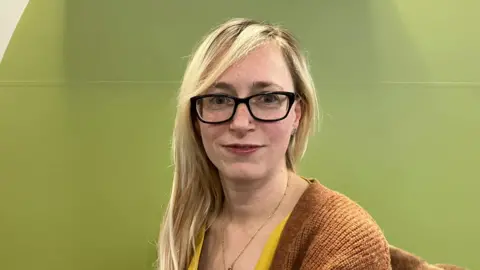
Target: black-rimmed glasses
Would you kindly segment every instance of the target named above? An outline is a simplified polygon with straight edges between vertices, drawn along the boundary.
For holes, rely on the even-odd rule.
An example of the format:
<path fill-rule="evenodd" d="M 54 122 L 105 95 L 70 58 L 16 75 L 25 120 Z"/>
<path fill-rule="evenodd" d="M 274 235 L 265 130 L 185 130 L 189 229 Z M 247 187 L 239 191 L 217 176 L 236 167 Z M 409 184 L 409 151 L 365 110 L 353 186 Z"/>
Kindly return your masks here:
<path fill-rule="evenodd" d="M 277 92 L 270 92 L 257 94 L 244 98 L 240 98 L 225 94 L 209 94 L 192 97 L 190 100 L 191 102 L 192 113 L 195 113 L 199 120 L 205 123 L 214 124 L 220 124 L 231 120 L 234 116 L 237 109 L 240 104 L 245 104 L 253 118 L 256 120 L 266 122 L 271 122 L 283 120 L 288 114 L 291 109 L 297 95 L 292 92 L 285 92 L 279 91 Z"/>

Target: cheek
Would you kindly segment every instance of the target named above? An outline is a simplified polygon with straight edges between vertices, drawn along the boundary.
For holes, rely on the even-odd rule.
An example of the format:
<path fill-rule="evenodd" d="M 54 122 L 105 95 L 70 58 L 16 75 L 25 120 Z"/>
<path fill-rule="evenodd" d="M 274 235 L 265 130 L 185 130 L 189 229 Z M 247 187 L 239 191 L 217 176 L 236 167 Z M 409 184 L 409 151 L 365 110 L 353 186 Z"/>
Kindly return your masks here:
<path fill-rule="evenodd" d="M 286 124 L 275 123 L 275 124 L 268 125 L 264 127 L 264 132 L 266 136 L 267 136 L 270 143 L 277 148 L 287 149 L 290 138 L 290 130 Z"/>
<path fill-rule="evenodd" d="M 222 133 L 222 127 L 220 126 L 213 126 L 206 124 L 201 123 L 199 128 L 200 132 L 200 133 L 204 147 L 209 155 L 213 147 L 216 140 L 216 139 L 220 137 Z"/>

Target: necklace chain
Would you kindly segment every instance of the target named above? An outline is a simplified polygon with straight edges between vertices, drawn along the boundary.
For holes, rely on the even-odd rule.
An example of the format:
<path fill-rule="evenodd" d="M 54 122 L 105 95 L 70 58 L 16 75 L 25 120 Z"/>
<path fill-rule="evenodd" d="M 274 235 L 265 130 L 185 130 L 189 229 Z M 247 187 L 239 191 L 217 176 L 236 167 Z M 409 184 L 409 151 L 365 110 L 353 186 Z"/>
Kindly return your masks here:
<path fill-rule="evenodd" d="M 228 270 L 233 270 L 234 265 L 244 252 L 253 240 L 257 234 L 268 222 L 274 215 L 278 209 L 286 195 L 286 194 L 289 184 L 290 177 L 288 177 L 287 182 L 284 193 L 281 199 L 272 212 L 259 228 L 258 228 L 250 239 L 231 264 L 228 268 Z M 222 240 L 222 251 L 223 259 L 224 269 L 226 268 L 225 253 L 224 243 L 225 241 L 225 235 L 226 227 L 225 225 Z"/>

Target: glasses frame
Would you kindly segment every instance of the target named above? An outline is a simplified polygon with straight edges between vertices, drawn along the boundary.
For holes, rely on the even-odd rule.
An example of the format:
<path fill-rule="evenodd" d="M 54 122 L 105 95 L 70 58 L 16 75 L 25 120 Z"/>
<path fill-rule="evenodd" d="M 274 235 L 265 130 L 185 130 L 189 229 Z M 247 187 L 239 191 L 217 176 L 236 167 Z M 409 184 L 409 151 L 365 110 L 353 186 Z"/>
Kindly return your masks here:
<path fill-rule="evenodd" d="M 256 120 L 262 122 L 276 122 L 285 119 L 288 115 L 294 103 L 298 96 L 298 94 L 293 92 L 279 91 L 275 91 L 273 92 L 261 93 L 252 95 L 244 98 L 240 98 L 226 94 L 208 94 L 196 96 L 190 98 L 191 112 L 198 119 L 202 122 L 208 124 L 222 124 L 231 121 L 235 115 L 240 104 L 245 104 L 251 116 Z M 276 119 L 267 119 L 269 120 L 259 118 L 254 115 L 250 106 L 249 102 L 251 99 L 266 94 L 279 94 L 287 96 L 288 100 L 288 107 L 286 112 L 284 116 L 280 118 Z M 202 118 L 199 113 L 197 109 L 197 101 L 201 99 L 208 97 L 223 97 L 230 98 L 234 100 L 234 104 L 233 111 L 231 115 L 228 119 L 221 121 L 207 121 Z"/>

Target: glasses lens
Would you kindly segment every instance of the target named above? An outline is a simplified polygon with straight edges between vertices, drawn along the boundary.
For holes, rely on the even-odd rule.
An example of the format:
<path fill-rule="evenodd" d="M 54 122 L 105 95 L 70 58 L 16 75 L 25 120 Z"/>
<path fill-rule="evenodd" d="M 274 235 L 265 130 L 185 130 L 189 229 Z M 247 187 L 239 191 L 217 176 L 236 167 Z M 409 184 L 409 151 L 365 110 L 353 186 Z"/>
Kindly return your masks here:
<path fill-rule="evenodd" d="M 289 106 L 289 100 L 286 94 L 276 93 L 266 93 L 264 94 L 257 95 L 252 98 L 249 103 L 251 110 L 254 116 L 260 119 L 265 120 L 275 120 L 283 118 L 287 113 Z"/>
<path fill-rule="evenodd" d="M 196 107 L 198 114 L 202 120 L 209 122 L 221 122 L 226 120 L 230 118 L 233 112 L 235 105 L 235 101 L 231 98 L 227 96 L 221 95 L 214 95 L 210 96 L 203 97 L 197 101 Z"/>

